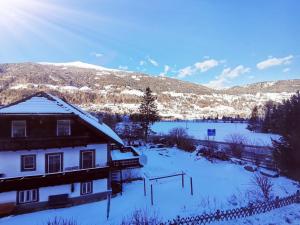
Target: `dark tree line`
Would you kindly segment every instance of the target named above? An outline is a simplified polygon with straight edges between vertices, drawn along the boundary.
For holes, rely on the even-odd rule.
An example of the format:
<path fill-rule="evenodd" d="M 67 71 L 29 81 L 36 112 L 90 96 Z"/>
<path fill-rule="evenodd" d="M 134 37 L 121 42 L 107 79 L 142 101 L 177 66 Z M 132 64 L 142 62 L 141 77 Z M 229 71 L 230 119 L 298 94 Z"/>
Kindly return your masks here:
<path fill-rule="evenodd" d="M 259 124 L 261 131 L 266 132 L 270 132 L 280 134 L 281 138 L 278 140 L 273 140 L 274 154 L 274 158 L 278 164 L 279 169 L 286 174 L 300 180 L 300 116 L 300 95 L 299 91 L 290 98 L 291 99 L 285 100 L 280 104 L 275 104 L 271 102 L 267 102 L 264 107 L 264 116 Z M 252 126 L 250 120 L 249 122 L 249 126 Z"/>

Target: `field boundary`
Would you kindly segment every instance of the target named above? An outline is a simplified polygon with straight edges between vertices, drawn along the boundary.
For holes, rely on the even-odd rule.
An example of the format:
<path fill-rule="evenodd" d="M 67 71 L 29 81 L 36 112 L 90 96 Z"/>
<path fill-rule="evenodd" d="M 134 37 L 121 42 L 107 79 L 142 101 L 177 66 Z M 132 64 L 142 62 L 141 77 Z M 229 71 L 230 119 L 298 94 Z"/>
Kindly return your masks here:
<path fill-rule="evenodd" d="M 178 217 L 172 220 L 168 220 L 167 222 L 161 223 L 161 225 L 181 225 L 208 224 L 213 222 L 222 221 L 226 221 L 241 218 L 247 217 L 268 212 L 273 210 L 279 208 L 296 203 L 300 203 L 300 191 L 298 190 L 295 194 L 282 198 L 276 197 L 276 199 L 272 201 L 265 202 L 254 204 L 250 204 L 246 207 L 242 207 L 223 211 L 219 210 L 209 214 L 202 214 L 197 216 L 187 217 Z"/>

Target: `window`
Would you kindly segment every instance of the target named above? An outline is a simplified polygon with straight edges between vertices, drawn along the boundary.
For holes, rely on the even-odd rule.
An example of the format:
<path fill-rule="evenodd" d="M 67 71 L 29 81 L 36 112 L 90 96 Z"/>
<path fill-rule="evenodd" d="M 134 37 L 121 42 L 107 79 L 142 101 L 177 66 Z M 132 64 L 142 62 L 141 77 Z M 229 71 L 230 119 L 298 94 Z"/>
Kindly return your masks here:
<path fill-rule="evenodd" d="M 23 204 L 27 203 L 36 202 L 38 201 L 38 189 L 31 189 L 33 190 L 28 190 L 18 191 L 17 194 L 17 200 L 18 204 Z"/>
<path fill-rule="evenodd" d="M 71 127 L 70 120 L 57 120 L 57 136 L 70 136 L 71 134 Z"/>
<path fill-rule="evenodd" d="M 14 137 L 26 137 L 26 121 L 24 120 L 14 120 L 13 122 L 12 120 L 11 132 L 11 136 Z"/>
<path fill-rule="evenodd" d="M 93 191 L 93 185 L 92 181 L 87 181 L 89 182 L 85 182 L 81 183 L 81 195 L 91 194 Z"/>
<path fill-rule="evenodd" d="M 52 153 L 50 154 L 46 154 L 46 173 L 54 173 L 61 172 L 63 169 L 63 153 Z"/>
<path fill-rule="evenodd" d="M 22 172 L 27 171 L 35 171 L 36 169 L 36 155 L 22 155 L 21 158 L 21 170 Z"/>
<path fill-rule="evenodd" d="M 95 166 L 95 150 L 83 150 L 81 151 L 80 152 L 80 167 L 81 169 L 94 168 Z"/>

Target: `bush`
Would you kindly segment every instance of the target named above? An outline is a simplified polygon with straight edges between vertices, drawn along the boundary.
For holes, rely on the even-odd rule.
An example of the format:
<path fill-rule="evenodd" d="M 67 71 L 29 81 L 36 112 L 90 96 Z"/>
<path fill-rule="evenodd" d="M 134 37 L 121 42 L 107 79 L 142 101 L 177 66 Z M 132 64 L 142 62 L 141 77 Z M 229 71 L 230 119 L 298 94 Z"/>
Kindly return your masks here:
<path fill-rule="evenodd" d="M 266 201 L 270 201 L 272 197 L 273 185 L 270 178 L 266 176 L 259 174 L 255 174 L 252 180 L 252 182 L 254 185 L 256 187 L 258 196 L 257 197 Z"/>
<path fill-rule="evenodd" d="M 54 219 L 47 221 L 45 225 L 79 225 L 75 220 L 71 219 L 66 219 L 55 217 L 54 218 Z"/>
<path fill-rule="evenodd" d="M 150 214 L 145 210 L 136 210 L 128 217 L 123 219 L 121 223 L 121 225 L 155 225 L 163 223 L 156 213 Z"/>
<path fill-rule="evenodd" d="M 196 150 L 195 144 L 194 141 L 191 136 L 189 136 L 184 128 L 179 127 L 177 128 L 173 128 L 172 131 L 171 129 L 167 138 L 169 144 L 174 146 L 175 145 L 179 148 L 189 152 L 192 152 Z"/>
<path fill-rule="evenodd" d="M 228 146 L 227 151 L 228 151 L 235 157 L 239 159 L 243 158 L 242 157 L 243 151 L 244 153 L 245 148 L 244 146 L 246 142 L 246 138 L 243 136 L 239 134 L 233 134 L 231 135 L 230 135 L 227 141 L 228 142 Z"/>

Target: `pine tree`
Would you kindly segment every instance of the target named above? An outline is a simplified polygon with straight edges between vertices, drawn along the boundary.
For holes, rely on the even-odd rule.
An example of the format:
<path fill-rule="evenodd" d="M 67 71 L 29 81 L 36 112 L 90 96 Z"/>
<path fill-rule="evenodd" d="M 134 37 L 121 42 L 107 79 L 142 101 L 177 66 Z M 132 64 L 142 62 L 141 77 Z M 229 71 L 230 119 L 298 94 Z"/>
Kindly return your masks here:
<path fill-rule="evenodd" d="M 264 109 L 265 113 L 262 124 L 262 131 L 265 132 L 270 132 L 272 130 L 273 122 L 272 116 L 272 112 L 274 108 L 274 103 L 271 101 L 269 101 L 265 103 Z"/>
<path fill-rule="evenodd" d="M 273 140 L 274 153 L 274 157 L 277 162 L 280 169 L 287 174 L 300 181 L 300 176 L 299 172 L 300 168 L 300 115 L 300 95 L 298 91 L 296 94 L 292 96 L 289 100 L 285 101 L 277 107 L 272 118 L 276 119 L 273 121 L 279 124 L 276 127 L 276 131 L 282 136 L 278 141 Z"/>
<path fill-rule="evenodd" d="M 151 131 L 150 127 L 154 122 L 159 121 L 160 117 L 159 116 L 157 107 L 156 102 L 156 98 L 152 93 L 151 89 L 148 87 L 147 87 L 143 96 L 142 99 L 141 106 L 140 104 L 139 110 L 141 126 L 144 134 L 144 138 L 147 143 L 147 141 L 149 133 L 149 131 Z"/>
<path fill-rule="evenodd" d="M 258 112 L 258 108 L 256 105 L 252 110 L 251 117 L 248 123 L 247 129 L 252 130 L 250 131 L 254 131 L 258 130 L 259 126 L 259 119 Z"/>

